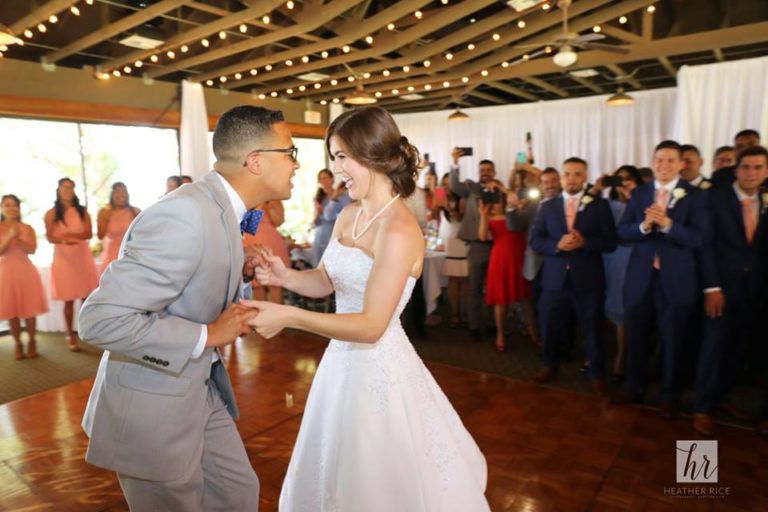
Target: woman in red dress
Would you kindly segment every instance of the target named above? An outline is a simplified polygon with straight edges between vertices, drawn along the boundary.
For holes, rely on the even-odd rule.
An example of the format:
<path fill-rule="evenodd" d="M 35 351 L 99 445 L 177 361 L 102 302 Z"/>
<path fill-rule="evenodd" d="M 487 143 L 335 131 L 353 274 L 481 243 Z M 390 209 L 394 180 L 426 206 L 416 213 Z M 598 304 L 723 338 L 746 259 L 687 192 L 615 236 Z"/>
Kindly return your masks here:
<path fill-rule="evenodd" d="M 14 194 L 2 196 L 0 203 L 0 284 L 0 320 L 8 320 L 15 343 L 15 359 L 19 360 L 25 357 L 21 340 L 21 319 L 25 319 L 25 325 L 29 339 L 26 356 L 30 358 L 37 357 L 36 342 L 36 316 L 48 312 L 48 305 L 40 275 L 28 256 L 36 251 L 36 236 L 33 228 L 21 222 L 20 201 Z"/>
<path fill-rule="evenodd" d="M 505 214 L 506 196 L 501 183 L 494 179 L 488 188 L 496 192 L 498 201 L 490 204 L 481 202 L 480 207 L 479 239 L 485 241 L 491 238 L 493 242 L 489 262 L 486 287 L 486 303 L 493 306 L 497 332 L 495 344 L 497 350 L 501 352 L 505 351 L 504 322 L 509 305 L 521 301 L 529 301 L 531 294 L 530 283 L 522 276 L 522 270 L 527 241 L 524 233 L 510 231 L 507 227 Z"/>

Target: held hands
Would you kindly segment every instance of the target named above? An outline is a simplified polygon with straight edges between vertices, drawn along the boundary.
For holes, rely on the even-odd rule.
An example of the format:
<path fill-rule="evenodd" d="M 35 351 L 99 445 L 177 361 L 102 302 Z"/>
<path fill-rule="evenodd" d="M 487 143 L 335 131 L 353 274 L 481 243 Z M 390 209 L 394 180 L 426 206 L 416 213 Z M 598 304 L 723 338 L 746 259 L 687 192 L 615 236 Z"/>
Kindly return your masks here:
<path fill-rule="evenodd" d="M 581 234 L 578 230 L 572 230 L 572 231 L 562 236 L 560 240 L 557 245 L 557 250 L 567 252 L 582 248 L 585 244 L 585 240 Z"/>
<path fill-rule="evenodd" d="M 724 295 L 721 290 L 713 290 L 705 293 L 705 312 L 708 317 L 713 318 L 722 317 L 725 303 Z"/>
<path fill-rule="evenodd" d="M 251 328 L 264 338 L 269 339 L 280 333 L 284 328 L 288 326 L 289 315 L 288 314 L 290 306 L 286 306 L 265 301 L 241 300 L 241 304 L 245 307 L 252 308 L 251 311 L 258 313 L 248 321 Z"/>
<path fill-rule="evenodd" d="M 248 322 L 257 316 L 258 311 L 239 304 L 232 304 L 212 323 L 207 325 L 208 335 L 206 347 L 219 346 L 227 345 L 235 341 L 237 337 L 246 335 L 251 332 L 251 327 Z"/>
<path fill-rule="evenodd" d="M 650 231 L 654 225 L 655 225 L 662 229 L 666 229 L 672 224 L 672 220 L 668 217 L 666 209 L 654 203 L 645 210 L 645 219 L 642 224 L 643 229 L 646 231 Z"/>

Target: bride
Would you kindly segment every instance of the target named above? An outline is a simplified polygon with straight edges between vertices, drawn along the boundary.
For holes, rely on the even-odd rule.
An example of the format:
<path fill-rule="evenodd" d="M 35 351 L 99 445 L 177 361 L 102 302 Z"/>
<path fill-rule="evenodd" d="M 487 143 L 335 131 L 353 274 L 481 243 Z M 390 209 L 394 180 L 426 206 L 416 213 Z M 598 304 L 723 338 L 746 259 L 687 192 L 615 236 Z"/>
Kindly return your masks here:
<path fill-rule="evenodd" d="M 261 311 L 251 323 L 257 332 L 269 339 L 288 326 L 332 338 L 315 375 L 280 497 L 279 511 L 336 512 L 470 512 L 490 510 L 484 494 L 487 476 L 486 460 L 438 385 L 416 354 L 398 319 L 422 270 L 425 246 L 419 225 L 402 200 L 414 191 L 419 151 L 402 137 L 392 117 L 379 107 L 367 107 L 342 113 L 329 127 L 325 142 L 335 173 L 342 177 L 354 201 L 339 216 L 330 242 L 317 269 L 300 272 L 286 268 L 278 256 L 267 256 L 255 276 L 262 285 L 285 287 L 307 297 L 323 297 L 336 292 L 337 312 L 333 314 L 318 313 L 282 305 L 253 301 L 243 302 Z"/>

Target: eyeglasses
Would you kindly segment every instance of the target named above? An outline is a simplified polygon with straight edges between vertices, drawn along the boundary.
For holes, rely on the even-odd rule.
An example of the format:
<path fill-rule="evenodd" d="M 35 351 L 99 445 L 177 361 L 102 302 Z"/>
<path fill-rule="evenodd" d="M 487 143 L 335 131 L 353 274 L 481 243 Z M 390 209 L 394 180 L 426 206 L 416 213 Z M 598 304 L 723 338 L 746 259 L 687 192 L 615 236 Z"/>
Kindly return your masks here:
<path fill-rule="evenodd" d="M 255 149 L 251 151 L 251 153 L 268 152 L 273 152 L 289 154 L 292 161 L 295 162 L 297 161 L 298 149 L 296 146 L 292 146 L 289 148 L 263 149 Z M 247 166 L 247 161 L 243 162 L 243 167 Z"/>

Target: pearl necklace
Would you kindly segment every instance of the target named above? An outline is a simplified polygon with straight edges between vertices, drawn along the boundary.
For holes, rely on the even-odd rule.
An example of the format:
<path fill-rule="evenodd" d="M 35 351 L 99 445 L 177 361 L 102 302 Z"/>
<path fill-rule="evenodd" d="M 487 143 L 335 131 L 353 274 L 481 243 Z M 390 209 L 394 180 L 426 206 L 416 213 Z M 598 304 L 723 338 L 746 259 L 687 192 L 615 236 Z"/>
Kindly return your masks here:
<path fill-rule="evenodd" d="M 365 225 L 360 233 L 356 235 L 357 227 L 359 218 L 363 210 L 362 205 L 360 208 L 354 220 L 351 234 L 353 241 L 356 241 L 365 234 L 375 220 L 392 204 L 399 198 L 400 198 L 400 194 L 397 194 L 374 215 Z"/>

